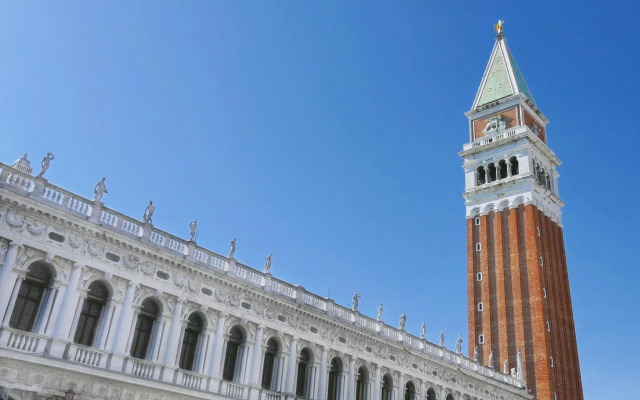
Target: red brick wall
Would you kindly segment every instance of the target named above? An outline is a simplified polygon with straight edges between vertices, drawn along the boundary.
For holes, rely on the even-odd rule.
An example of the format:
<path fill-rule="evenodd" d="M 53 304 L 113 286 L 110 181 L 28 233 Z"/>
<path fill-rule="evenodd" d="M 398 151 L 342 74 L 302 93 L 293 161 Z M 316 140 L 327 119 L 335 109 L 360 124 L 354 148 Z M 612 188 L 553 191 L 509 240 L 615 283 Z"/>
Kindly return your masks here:
<path fill-rule="evenodd" d="M 559 399 L 582 400 L 583 396 L 563 239 L 562 229 L 533 205 L 521 206 L 494 212 L 480 217 L 480 225 L 476 226 L 473 218 L 467 219 L 468 241 L 468 268 L 469 354 L 473 354 L 474 347 L 478 345 L 482 362 L 487 365 L 490 349 L 494 354 L 494 368 L 502 371 L 504 360 L 508 360 L 510 369 L 515 367 L 518 349 L 522 349 L 527 387 L 541 400 L 554 400 L 554 392 Z M 485 345 L 479 345 L 476 340 L 481 332 L 485 337 Z M 476 272 L 483 272 L 483 281 L 477 282 Z M 485 311 L 477 312 L 477 304 L 481 300 Z M 479 252 L 475 251 L 475 243 L 481 243 L 483 249 Z M 552 330 L 547 332 L 547 320 Z M 555 361 L 552 368 L 550 356 Z"/>

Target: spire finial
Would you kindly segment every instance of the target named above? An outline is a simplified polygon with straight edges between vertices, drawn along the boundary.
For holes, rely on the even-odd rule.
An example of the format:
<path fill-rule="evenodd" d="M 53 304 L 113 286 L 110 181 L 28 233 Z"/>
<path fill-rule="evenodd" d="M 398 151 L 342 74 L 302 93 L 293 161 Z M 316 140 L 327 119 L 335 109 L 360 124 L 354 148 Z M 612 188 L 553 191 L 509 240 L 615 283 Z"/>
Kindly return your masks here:
<path fill-rule="evenodd" d="M 494 26 L 494 28 L 497 33 L 497 34 L 499 37 L 503 35 L 503 27 L 504 21 L 502 20 L 498 20 L 498 21 Z"/>

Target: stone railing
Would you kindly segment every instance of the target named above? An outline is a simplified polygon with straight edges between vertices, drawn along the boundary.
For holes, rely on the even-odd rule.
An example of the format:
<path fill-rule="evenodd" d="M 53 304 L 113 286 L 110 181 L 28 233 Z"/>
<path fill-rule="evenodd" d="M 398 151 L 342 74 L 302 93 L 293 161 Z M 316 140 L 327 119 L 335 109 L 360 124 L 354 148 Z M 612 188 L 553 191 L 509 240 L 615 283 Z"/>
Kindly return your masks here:
<path fill-rule="evenodd" d="M 517 126 L 509 129 L 497 134 L 486 136 L 474 141 L 463 145 L 463 151 L 484 146 L 493 143 L 524 133 L 530 134 L 535 137 L 535 134 L 526 126 Z"/>
<path fill-rule="evenodd" d="M 101 226 L 112 231 L 142 242 L 170 255 L 184 258 L 190 262 L 269 292 L 274 293 L 365 331 L 372 335 L 380 337 L 459 366 L 466 360 L 470 370 L 523 388 L 523 382 L 480 365 L 476 362 L 465 358 L 461 355 L 430 343 L 425 340 L 339 305 L 331 300 L 306 291 L 305 289 L 278 279 L 209 250 L 198 246 L 193 242 L 184 240 L 156 228 L 150 224 L 142 222 L 49 183 L 41 178 L 35 178 L 10 166 L 0 163 L 0 187 L 20 194 Z M 0 345 L 27 351 L 42 352 L 43 341 L 34 335 L 25 333 L 15 333 L 10 346 L 4 342 Z M 127 365 L 127 373 L 156 380 L 160 370 L 154 365 L 138 360 L 130 359 Z M 104 362 L 104 357 L 97 354 L 88 354 L 82 350 L 75 350 L 72 356 L 89 364 Z M 517 127 L 492 137 L 497 141 L 523 132 L 533 135 L 527 127 Z M 236 395 L 242 391 L 230 386 L 228 390 Z M 4 336 L 0 336 L 0 340 L 5 340 Z"/>
<path fill-rule="evenodd" d="M 108 353 L 94 348 L 79 345 L 72 343 L 70 343 L 67 348 L 67 353 L 65 358 L 74 362 L 96 367 L 104 368 L 108 357 Z"/>
<path fill-rule="evenodd" d="M 0 329 L 0 346 L 3 347 L 23 352 L 41 354 L 44 352 L 48 339 L 49 338 L 29 332 L 15 330 L 4 327 Z"/>

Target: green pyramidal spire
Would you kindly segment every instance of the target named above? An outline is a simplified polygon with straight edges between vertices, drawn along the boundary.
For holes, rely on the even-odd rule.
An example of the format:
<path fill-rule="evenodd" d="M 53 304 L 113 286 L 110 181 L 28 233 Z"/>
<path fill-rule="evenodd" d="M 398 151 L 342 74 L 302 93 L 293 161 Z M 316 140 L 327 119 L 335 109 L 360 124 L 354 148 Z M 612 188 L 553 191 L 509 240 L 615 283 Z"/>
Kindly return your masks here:
<path fill-rule="evenodd" d="M 499 100 L 508 96 L 520 93 L 526 96 L 534 105 L 535 102 L 509 48 L 506 43 L 506 38 L 503 36 L 501 26 L 492 52 L 482 79 L 481 84 L 473 104 L 472 110 L 492 102 Z"/>

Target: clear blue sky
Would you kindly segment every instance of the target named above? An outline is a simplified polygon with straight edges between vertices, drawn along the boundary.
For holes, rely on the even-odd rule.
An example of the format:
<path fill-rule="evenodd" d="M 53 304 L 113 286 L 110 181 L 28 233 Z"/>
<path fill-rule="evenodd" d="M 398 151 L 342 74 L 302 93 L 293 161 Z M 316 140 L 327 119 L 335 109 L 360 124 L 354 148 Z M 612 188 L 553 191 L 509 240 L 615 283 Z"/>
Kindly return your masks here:
<path fill-rule="evenodd" d="M 260 270 L 268 253 L 274 252 L 272 273 L 279 277 L 347 305 L 356 290 L 362 293 L 360 309 L 372 316 L 383 301 L 385 321 L 393 324 L 406 311 L 408 329 L 416 334 L 424 319 L 432 342 L 444 328 L 450 347 L 459 333 L 467 337 L 465 226 L 462 161 L 457 154 L 468 139 L 468 122 L 463 113 L 470 108 L 495 39 L 492 24 L 499 18 L 505 20 L 505 34 L 538 105 L 550 120 L 548 142 L 562 161 L 559 193 L 566 203 L 563 218 L 585 398 L 635 398 L 637 393 L 640 319 L 638 228 L 639 103 L 638 6 L 628 1 L 563 2 L 467 1 L 215 1 L 5 2 L 0 3 L 0 160 L 10 163 L 27 151 L 36 165 L 48 150 L 56 155 L 47 174 L 49 181 L 89 197 L 99 178 L 107 176 L 106 206 L 139 218 L 149 199 L 156 203 L 155 225 L 186 238 L 190 219 L 200 221 L 199 244 L 226 255 L 230 238 L 238 237 L 237 259 Z"/>

